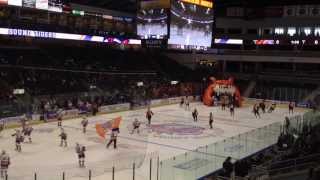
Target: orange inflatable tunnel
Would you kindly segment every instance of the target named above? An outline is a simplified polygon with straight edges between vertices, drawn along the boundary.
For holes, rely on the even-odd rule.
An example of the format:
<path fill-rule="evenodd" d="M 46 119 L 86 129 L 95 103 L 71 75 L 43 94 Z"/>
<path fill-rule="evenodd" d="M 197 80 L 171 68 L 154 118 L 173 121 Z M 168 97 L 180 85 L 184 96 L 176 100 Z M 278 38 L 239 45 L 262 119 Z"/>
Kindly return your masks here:
<path fill-rule="evenodd" d="M 207 88 L 204 93 L 203 97 L 202 101 L 203 100 L 204 105 L 211 106 L 215 105 L 214 104 L 214 101 L 213 96 L 216 94 L 215 89 L 222 86 L 227 89 L 230 88 L 231 88 L 235 91 L 231 91 L 234 93 L 236 106 L 241 107 L 242 105 L 242 99 L 241 94 L 238 88 L 234 84 L 234 79 L 232 78 L 227 79 L 229 80 L 217 80 L 213 77 L 210 78 L 211 83 Z"/>

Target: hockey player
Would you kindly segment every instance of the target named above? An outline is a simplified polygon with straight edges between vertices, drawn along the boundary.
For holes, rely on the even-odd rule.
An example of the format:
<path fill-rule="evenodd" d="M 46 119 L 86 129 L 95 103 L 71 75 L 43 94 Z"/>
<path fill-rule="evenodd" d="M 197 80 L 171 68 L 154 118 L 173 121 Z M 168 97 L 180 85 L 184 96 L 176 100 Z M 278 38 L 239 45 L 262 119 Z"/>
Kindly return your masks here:
<path fill-rule="evenodd" d="M 235 108 L 233 103 L 230 103 L 229 108 L 231 117 L 232 116 L 234 116 L 234 108 Z"/>
<path fill-rule="evenodd" d="M 261 118 L 259 111 L 259 107 L 258 104 L 254 104 L 253 108 L 253 112 L 256 118 Z"/>
<path fill-rule="evenodd" d="M 272 113 L 275 109 L 276 107 L 276 103 L 272 103 L 272 104 L 269 108 L 268 113 Z"/>
<path fill-rule="evenodd" d="M 227 96 L 223 95 L 221 97 L 221 108 L 224 112 L 226 105 L 226 97 Z"/>
<path fill-rule="evenodd" d="M 209 123 L 210 129 L 213 129 L 213 124 L 212 126 L 214 119 L 213 118 L 213 114 L 214 113 L 210 112 L 209 119 Z"/>
<path fill-rule="evenodd" d="M 82 168 L 80 167 L 85 167 L 85 155 L 86 147 L 82 145 L 81 145 L 78 143 L 76 143 L 76 145 L 75 149 L 78 156 L 79 167 Z"/>
<path fill-rule="evenodd" d="M 133 129 L 131 133 L 132 134 L 134 134 L 135 129 L 139 135 L 140 131 L 139 128 L 141 124 L 139 120 L 136 118 L 133 122 Z"/>
<path fill-rule="evenodd" d="M 24 130 L 27 124 L 28 119 L 27 118 L 26 114 L 22 115 L 22 116 L 20 120 L 21 126 L 22 126 L 22 130 Z"/>
<path fill-rule="evenodd" d="M 20 152 L 22 151 L 21 144 L 24 140 L 24 136 L 23 138 L 22 134 L 20 130 L 14 130 L 17 131 L 13 134 L 11 135 L 14 136 L 15 136 L 15 142 L 16 148 L 15 150 L 19 152 Z"/>
<path fill-rule="evenodd" d="M 184 103 L 184 98 L 182 96 L 180 103 L 180 107 L 183 107 Z"/>
<path fill-rule="evenodd" d="M 188 97 L 186 97 L 185 102 L 185 106 L 186 110 L 190 110 L 190 100 L 189 102 Z"/>
<path fill-rule="evenodd" d="M 193 118 L 194 122 L 197 122 L 198 120 L 198 112 L 196 108 L 195 108 L 193 112 L 192 113 Z"/>
<path fill-rule="evenodd" d="M 148 121 L 148 125 L 151 125 L 151 121 L 152 117 L 154 114 L 150 109 L 150 107 L 148 107 L 148 109 L 146 113 L 146 117 Z"/>
<path fill-rule="evenodd" d="M 5 129 L 5 125 L 4 121 L 0 121 L 0 133 Z"/>
<path fill-rule="evenodd" d="M 67 134 L 62 128 L 60 135 L 59 136 L 61 140 L 60 142 L 60 146 L 61 148 L 64 144 L 64 147 L 67 147 Z"/>
<path fill-rule="evenodd" d="M 32 142 L 31 134 L 33 130 L 32 126 L 28 125 L 26 125 L 26 127 L 22 130 L 22 134 L 23 133 L 25 137 L 28 137 L 29 143 L 33 143 Z"/>
<path fill-rule="evenodd" d="M 293 114 L 294 112 L 294 103 L 292 102 L 290 102 L 288 106 L 289 110 L 289 114 Z"/>
<path fill-rule="evenodd" d="M 115 130 L 112 130 L 111 134 L 110 139 L 106 147 L 106 148 L 110 148 L 108 147 L 112 144 L 110 143 L 114 143 L 114 149 L 117 149 L 117 138 L 119 131 Z"/>
<path fill-rule="evenodd" d="M 261 108 L 262 112 L 265 113 L 266 112 L 265 109 L 266 109 L 265 100 L 264 100 L 259 104 L 259 108 Z"/>
<path fill-rule="evenodd" d="M 57 120 L 58 124 L 58 127 L 61 128 L 62 126 L 62 116 L 63 116 L 61 112 L 59 113 L 58 114 Z"/>
<path fill-rule="evenodd" d="M 86 129 L 88 125 L 88 120 L 85 116 L 81 122 L 83 130 L 84 135 L 86 133 Z"/>
<path fill-rule="evenodd" d="M 10 158 L 8 154 L 7 155 L 6 151 L 3 150 L 1 154 L 0 155 L 0 176 L 1 178 L 5 178 L 7 176 L 7 172 L 10 164 Z"/>

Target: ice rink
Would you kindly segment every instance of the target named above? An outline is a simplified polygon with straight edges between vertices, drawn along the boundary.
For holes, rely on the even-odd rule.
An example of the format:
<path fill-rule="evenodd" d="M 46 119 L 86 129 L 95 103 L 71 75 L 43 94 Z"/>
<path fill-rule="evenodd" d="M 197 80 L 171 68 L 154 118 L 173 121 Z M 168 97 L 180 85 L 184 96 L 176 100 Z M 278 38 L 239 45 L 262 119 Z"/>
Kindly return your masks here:
<path fill-rule="evenodd" d="M 115 179 L 127 180 L 132 179 L 133 173 L 132 167 L 135 163 L 135 180 L 145 180 L 150 179 L 150 171 L 153 180 L 159 179 L 166 180 L 171 178 L 165 178 L 165 171 L 164 167 L 158 167 L 159 163 L 163 166 L 165 164 L 161 162 L 185 153 L 194 151 L 198 148 L 272 124 L 283 121 L 284 117 L 288 115 L 288 110 L 286 107 L 278 108 L 272 113 L 261 114 L 261 119 L 256 119 L 252 113 L 252 106 L 247 104 L 244 107 L 235 109 L 235 117 L 230 116 L 229 110 L 222 111 L 220 107 L 207 107 L 199 103 L 192 103 L 189 111 L 176 105 L 169 105 L 150 109 L 154 112 L 151 127 L 146 126 L 145 109 L 108 114 L 89 117 L 89 124 L 87 133 L 83 135 L 80 123 L 81 119 L 74 119 L 63 121 L 63 127 L 68 135 L 68 148 L 59 147 L 60 140 L 59 135 L 61 130 L 57 126 L 56 122 L 49 123 L 33 126 L 34 130 L 32 135 L 33 143 L 22 143 L 22 153 L 15 152 L 15 138 L 11 136 L 15 131 L 12 129 L 6 130 L 0 134 L 0 149 L 6 150 L 9 154 L 11 158 L 11 165 L 9 171 L 9 180 L 33 180 L 36 172 L 38 180 L 57 180 L 62 179 L 63 172 L 65 172 L 65 179 L 75 180 L 88 179 L 89 170 L 91 170 L 92 180 L 107 180 L 112 179 L 112 167 L 115 167 Z M 112 147 L 106 148 L 106 140 L 104 140 L 97 135 L 95 128 L 95 123 L 103 123 L 119 116 L 123 117 L 122 118 L 117 150 Z M 87 147 L 85 168 L 79 168 L 77 156 L 75 152 L 75 143 L 77 142 Z M 143 122 L 140 128 L 140 134 L 131 134 L 132 126 L 132 122 L 136 118 Z M 193 121 L 191 113 L 195 107 L 199 113 L 199 119 L 197 123 Z M 214 128 L 209 130 L 209 112 L 213 112 L 214 116 Z M 210 154 L 210 155 L 219 157 L 224 160 L 225 154 L 217 152 Z M 296 109 L 295 114 L 302 113 L 304 109 Z M 151 160 L 152 167 L 150 170 L 150 161 Z M 109 140 L 109 134 L 106 139 Z"/>

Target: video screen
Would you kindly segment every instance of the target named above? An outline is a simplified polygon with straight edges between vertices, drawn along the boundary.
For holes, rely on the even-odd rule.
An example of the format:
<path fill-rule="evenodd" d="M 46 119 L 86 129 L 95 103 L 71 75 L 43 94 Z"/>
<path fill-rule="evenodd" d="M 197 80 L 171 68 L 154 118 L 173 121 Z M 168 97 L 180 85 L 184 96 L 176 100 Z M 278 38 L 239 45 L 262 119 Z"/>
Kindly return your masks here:
<path fill-rule="evenodd" d="M 141 39 L 166 39 L 168 36 L 168 30 L 169 32 L 168 25 L 168 19 L 169 9 L 159 8 L 161 9 L 142 9 L 138 11 L 137 18 L 137 32 Z"/>
<path fill-rule="evenodd" d="M 36 8 L 39 9 L 48 10 L 48 0 L 36 0 Z"/>
<path fill-rule="evenodd" d="M 36 0 L 23 0 L 22 2 L 22 6 L 25 7 L 35 8 L 36 6 Z"/>
<path fill-rule="evenodd" d="M 211 47 L 214 21 L 214 12 L 212 6 L 210 7 L 194 3 L 190 3 L 186 0 L 171 0 L 171 8 L 170 37 L 168 43 L 173 46 L 180 45 L 186 46 L 205 47 Z M 208 0 L 196 1 L 199 2 L 209 2 Z"/>
<path fill-rule="evenodd" d="M 63 10 L 62 7 L 63 9 L 63 1 L 61 0 L 48 0 L 48 7 L 49 11 L 60 12 L 64 11 Z"/>
<path fill-rule="evenodd" d="M 8 0 L 8 5 L 21 6 L 22 6 L 22 0 Z"/>

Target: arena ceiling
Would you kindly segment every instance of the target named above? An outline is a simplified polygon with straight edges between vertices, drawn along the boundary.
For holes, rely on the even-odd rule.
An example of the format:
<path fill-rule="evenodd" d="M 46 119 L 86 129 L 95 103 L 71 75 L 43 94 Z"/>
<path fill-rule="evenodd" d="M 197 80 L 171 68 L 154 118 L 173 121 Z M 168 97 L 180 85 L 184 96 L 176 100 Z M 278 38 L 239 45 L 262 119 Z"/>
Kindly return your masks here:
<path fill-rule="evenodd" d="M 217 7 L 239 6 L 254 7 L 260 7 L 272 5 L 283 5 L 304 4 L 320 4 L 320 0 L 215 0 Z M 135 13 L 137 8 L 137 2 L 140 0 L 65 0 L 68 2 L 75 3 L 92 6 L 108 9 L 126 12 L 131 13 Z"/>

